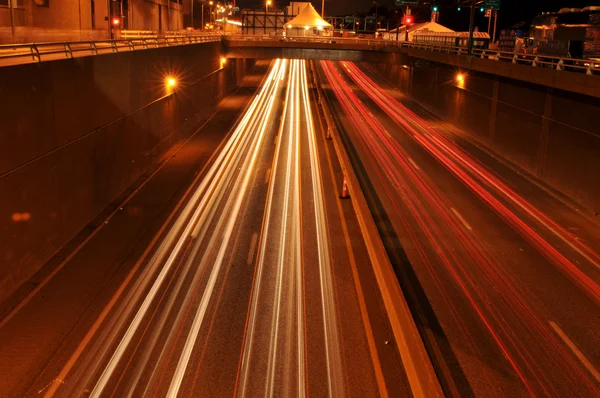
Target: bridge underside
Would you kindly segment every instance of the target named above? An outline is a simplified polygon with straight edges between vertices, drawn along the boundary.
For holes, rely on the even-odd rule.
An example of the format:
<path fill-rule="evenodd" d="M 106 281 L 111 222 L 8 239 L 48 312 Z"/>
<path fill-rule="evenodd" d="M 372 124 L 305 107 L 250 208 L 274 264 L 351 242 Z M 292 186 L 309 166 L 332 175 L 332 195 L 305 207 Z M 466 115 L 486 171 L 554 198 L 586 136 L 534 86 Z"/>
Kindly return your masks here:
<path fill-rule="evenodd" d="M 225 56 L 229 58 L 254 59 L 297 59 L 320 60 L 344 61 L 378 63 L 393 64 L 408 64 L 409 58 L 407 54 L 398 52 L 389 52 L 362 50 L 338 49 L 293 48 L 285 47 L 245 47 L 225 46 Z"/>

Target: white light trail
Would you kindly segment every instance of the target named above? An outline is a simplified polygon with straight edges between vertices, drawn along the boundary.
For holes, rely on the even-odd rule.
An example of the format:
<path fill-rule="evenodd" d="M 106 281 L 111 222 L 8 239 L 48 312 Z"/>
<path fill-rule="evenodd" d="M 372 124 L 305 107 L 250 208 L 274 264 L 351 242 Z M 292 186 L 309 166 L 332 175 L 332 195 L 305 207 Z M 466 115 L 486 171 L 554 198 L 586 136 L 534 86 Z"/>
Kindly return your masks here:
<path fill-rule="evenodd" d="M 229 208 L 235 210 L 231 213 L 225 212 L 219 223 L 225 226 L 225 235 L 228 242 L 241 200 L 245 194 L 250 174 L 252 173 L 258 150 L 264 136 L 264 131 L 272 113 L 274 98 L 272 93 L 278 89 L 279 84 L 278 75 L 285 71 L 285 62 L 277 61 L 270 72 L 269 78 L 275 77 L 275 82 L 265 84 L 250 106 L 236 129 L 171 229 L 149 263 L 141 280 L 148 283 L 150 276 L 160 269 L 159 273 L 105 368 L 91 393 L 92 398 L 101 396 L 139 328 L 142 321 L 165 281 L 184 245 L 195 226 L 206 226 L 209 217 L 215 214 L 214 198 L 225 194 L 223 189 L 229 189 L 229 184 L 224 180 L 235 181 L 239 190 L 230 195 Z M 187 363 L 185 359 L 188 351 L 185 349 L 178 366 L 178 373 L 171 384 L 170 392 L 176 392 L 180 383 L 179 375 Z M 220 250 L 209 281 L 209 286 L 213 287 L 227 244 L 223 244 Z M 218 228 L 213 231 L 210 245 L 218 242 L 213 233 L 222 230 Z M 207 298 L 202 302 L 207 301 L 213 290 L 206 290 Z M 199 313 L 204 314 L 205 305 L 200 307 Z M 245 167 L 239 167 L 242 160 Z M 231 203 L 231 197 L 238 198 Z M 243 170 L 242 173 L 237 174 L 237 170 Z M 187 347 L 191 344 L 189 337 Z M 260 122 L 260 128 L 255 127 Z M 252 156 L 246 156 L 250 152 Z"/>
<path fill-rule="evenodd" d="M 238 395 L 243 397 L 257 394 L 257 388 L 266 396 L 276 396 L 283 391 L 301 397 L 306 395 L 306 356 L 305 327 L 303 257 L 303 238 L 317 243 L 319 264 L 310 264 L 319 267 L 322 313 L 329 396 L 344 396 L 344 381 L 334 288 L 320 171 L 314 127 L 311 110 L 305 61 L 292 60 L 287 83 L 288 87 L 282 123 L 279 130 L 280 139 L 277 146 L 270 181 L 257 268 L 241 364 Z M 310 189 L 312 193 L 316 227 L 316 234 L 308 237 L 303 229 L 301 186 L 303 172 L 311 176 Z M 306 149 L 310 155 L 310 165 L 302 164 L 301 152 Z M 262 386 L 257 378 L 263 378 L 265 382 Z M 302 147 L 307 137 L 309 146 Z"/>
<path fill-rule="evenodd" d="M 339 327 L 337 323 L 336 304 L 333 282 L 333 272 L 330 258 L 329 239 L 327 231 L 327 221 L 324 206 L 324 197 L 322 189 L 321 168 L 319 162 L 313 121 L 310 103 L 310 97 L 308 87 L 308 81 L 306 73 L 305 61 L 302 61 L 303 66 L 301 70 L 302 96 L 304 111 L 307 116 L 307 129 L 313 188 L 314 206 L 316 221 L 322 303 L 324 325 L 329 388 L 330 397 L 336 397 L 345 396 L 344 387 L 343 368 L 341 356 L 341 346 L 339 336 Z"/>

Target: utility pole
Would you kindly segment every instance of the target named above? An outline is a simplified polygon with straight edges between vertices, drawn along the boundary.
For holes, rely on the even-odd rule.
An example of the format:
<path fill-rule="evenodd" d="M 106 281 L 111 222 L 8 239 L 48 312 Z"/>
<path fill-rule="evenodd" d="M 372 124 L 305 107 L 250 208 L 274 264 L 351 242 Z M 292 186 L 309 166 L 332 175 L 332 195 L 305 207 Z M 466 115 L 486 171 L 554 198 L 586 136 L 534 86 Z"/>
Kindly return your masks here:
<path fill-rule="evenodd" d="M 192 31 L 194 28 L 194 0 L 191 0 L 191 25 Z"/>
<path fill-rule="evenodd" d="M 474 33 L 474 29 L 475 7 L 475 0 L 471 0 L 470 21 L 469 29 L 468 48 L 468 54 L 471 55 L 472 53 L 473 41 Z"/>
<path fill-rule="evenodd" d="M 492 39 L 492 43 L 495 43 L 496 32 L 497 24 L 498 14 L 498 10 L 494 10 L 494 26 Z"/>
<path fill-rule="evenodd" d="M 109 35 L 109 39 L 113 41 L 114 36 L 113 35 L 113 20 L 112 5 L 111 0 L 107 0 L 107 12 L 108 18 L 107 16 Z"/>
<path fill-rule="evenodd" d="M 322 9 L 321 18 L 324 18 L 325 16 L 324 12 L 325 4 L 325 0 L 322 0 Z"/>
<path fill-rule="evenodd" d="M 14 6 L 13 1 L 17 1 L 15 0 L 7 0 L 9 1 L 10 11 L 11 28 L 12 36 L 12 41 L 14 44 L 15 40 L 15 23 Z M 109 26 L 110 28 L 110 24 L 109 22 Z"/>
<path fill-rule="evenodd" d="M 405 33 L 405 41 L 408 42 L 409 40 L 409 26 L 411 21 L 410 14 L 411 16 L 410 9 L 407 5 L 406 9 L 405 26 L 406 26 Z"/>

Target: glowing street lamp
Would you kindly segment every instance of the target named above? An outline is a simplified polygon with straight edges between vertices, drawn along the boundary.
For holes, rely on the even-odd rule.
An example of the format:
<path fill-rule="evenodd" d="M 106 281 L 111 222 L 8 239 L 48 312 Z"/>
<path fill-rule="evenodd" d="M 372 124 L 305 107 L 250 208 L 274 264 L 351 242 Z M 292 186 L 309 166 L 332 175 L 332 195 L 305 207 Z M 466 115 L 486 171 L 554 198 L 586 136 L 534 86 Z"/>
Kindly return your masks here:
<path fill-rule="evenodd" d="M 267 13 L 270 5 L 271 7 L 272 2 L 271 0 L 267 0 L 266 3 L 266 11 Z"/>
<path fill-rule="evenodd" d="M 175 87 L 177 86 L 177 82 L 174 76 L 167 76 L 165 79 L 165 85 L 167 94 L 171 94 L 174 93 Z"/>

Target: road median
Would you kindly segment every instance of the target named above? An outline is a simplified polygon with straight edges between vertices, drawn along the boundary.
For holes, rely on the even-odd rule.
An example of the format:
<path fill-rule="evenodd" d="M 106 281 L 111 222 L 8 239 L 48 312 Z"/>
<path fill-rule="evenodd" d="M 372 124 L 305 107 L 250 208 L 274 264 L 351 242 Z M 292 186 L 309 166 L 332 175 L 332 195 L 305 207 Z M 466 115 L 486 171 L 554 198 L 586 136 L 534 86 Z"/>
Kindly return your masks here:
<path fill-rule="evenodd" d="M 392 265 L 365 196 L 361 189 L 361 186 L 343 142 L 339 139 L 340 135 L 330 109 L 328 105 L 313 64 L 313 76 L 317 94 L 318 102 L 331 136 L 333 145 L 344 175 L 344 183 L 347 187 L 368 252 L 369 256 L 389 319 L 397 346 L 406 372 L 413 395 L 417 397 L 442 397 L 443 393 L 435 372 L 396 276 Z"/>

